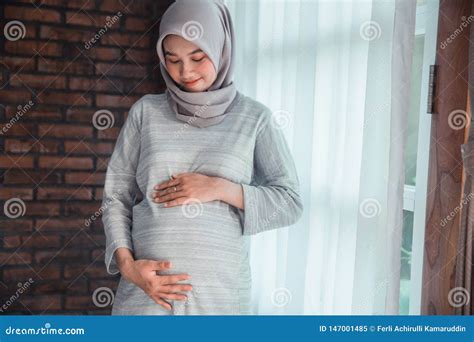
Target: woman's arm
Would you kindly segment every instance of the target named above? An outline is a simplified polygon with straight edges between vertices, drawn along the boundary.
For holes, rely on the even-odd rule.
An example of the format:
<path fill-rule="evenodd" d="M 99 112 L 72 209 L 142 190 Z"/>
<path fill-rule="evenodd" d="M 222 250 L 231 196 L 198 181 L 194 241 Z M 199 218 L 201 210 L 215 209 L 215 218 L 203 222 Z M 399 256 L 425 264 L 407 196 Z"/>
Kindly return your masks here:
<path fill-rule="evenodd" d="M 225 202 L 239 209 L 244 209 L 243 192 L 242 185 L 234 183 L 226 179 L 222 178 L 216 178 L 216 196 L 218 200 Z"/>

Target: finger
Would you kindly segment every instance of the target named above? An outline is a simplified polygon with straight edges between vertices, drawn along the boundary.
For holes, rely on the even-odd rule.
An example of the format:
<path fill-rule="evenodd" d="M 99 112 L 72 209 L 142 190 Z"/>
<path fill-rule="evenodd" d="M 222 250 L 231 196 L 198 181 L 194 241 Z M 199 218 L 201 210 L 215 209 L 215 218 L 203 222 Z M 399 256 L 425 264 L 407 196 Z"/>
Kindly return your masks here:
<path fill-rule="evenodd" d="M 179 281 L 188 280 L 191 278 L 188 274 L 181 274 L 177 275 L 160 275 L 160 284 L 163 285 L 171 285 L 175 284 Z"/>
<path fill-rule="evenodd" d="M 152 194 L 152 196 L 153 198 L 158 197 L 162 197 L 168 194 L 175 193 L 179 192 L 183 190 L 183 187 L 178 184 L 179 185 L 174 185 L 169 187 L 162 190 L 157 191 Z"/>
<path fill-rule="evenodd" d="M 157 190 L 163 189 L 165 188 L 179 184 L 179 180 L 177 179 L 171 179 L 173 180 L 166 181 L 162 183 L 155 186 L 154 189 Z"/>
<path fill-rule="evenodd" d="M 180 300 L 184 301 L 187 300 L 187 296 L 182 294 L 170 293 L 158 292 L 160 293 L 156 294 L 162 298 L 163 298 L 171 300 Z"/>
<path fill-rule="evenodd" d="M 158 203 L 167 202 L 175 199 L 181 197 L 185 196 L 184 192 L 182 191 L 178 192 L 174 192 L 167 195 L 161 197 L 157 197 L 152 200 L 156 203 Z"/>
<path fill-rule="evenodd" d="M 180 205 L 184 204 L 188 197 L 184 196 L 182 197 L 180 197 L 171 201 L 166 202 L 165 205 L 167 207 L 171 207 Z"/>
<path fill-rule="evenodd" d="M 153 260 L 152 265 L 154 271 L 158 271 L 166 269 L 170 269 L 172 267 L 172 263 L 169 261 L 154 261 Z"/>
<path fill-rule="evenodd" d="M 160 294 L 161 292 L 166 293 L 175 293 L 192 291 L 193 287 L 191 285 L 187 284 L 178 284 L 174 285 L 168 285 L 160 286 L 159 288 Z"/>
<path fill-rule="evenodd" d="M 164 307 L 164 308 L 168 310 L 172 310 L 172 306 L 167 302 L 159 298 L 153 297 L 153 298 L 157 304 L 159 304 Z"/>

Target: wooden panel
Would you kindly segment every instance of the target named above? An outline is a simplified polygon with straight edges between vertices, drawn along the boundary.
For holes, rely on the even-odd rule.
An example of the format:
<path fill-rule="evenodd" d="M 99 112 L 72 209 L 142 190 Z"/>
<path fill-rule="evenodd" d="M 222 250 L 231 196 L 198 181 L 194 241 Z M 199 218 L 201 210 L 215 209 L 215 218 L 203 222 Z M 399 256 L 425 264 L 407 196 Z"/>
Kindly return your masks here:
<path fill-rule="evenodd" d="M 435 110 L 433 117 L 431 131 L 430 156 L 427 205 L 427 224 L 426 222 L 421 314 L 434 315 L 454 315 L 454 308 L 448 303 L 448 292 L 455 287 L 454 279 L 456 263 L 460 216 L 459 212 L 462 190 L 462 171 L 461 146 L 464 142 L 465 128 L 462 120 L 466 122 L 468 78 L 468 59 L 469 27 L 463 27 L 462 23 L 469 18 L 471 12 L 472 0 L 440 0 L 440 8 L 438 30 L 438 45 L 436 58 L 438 67 L 438 75 L 436 87 Z M 446 220 L 452 213 L 456 214 L 452 219 Z M 464 110 L 464 115 L 460 112 L 453 112 L 457 110 Z M 447 40 L 450 36 L 455 38 Z"/>

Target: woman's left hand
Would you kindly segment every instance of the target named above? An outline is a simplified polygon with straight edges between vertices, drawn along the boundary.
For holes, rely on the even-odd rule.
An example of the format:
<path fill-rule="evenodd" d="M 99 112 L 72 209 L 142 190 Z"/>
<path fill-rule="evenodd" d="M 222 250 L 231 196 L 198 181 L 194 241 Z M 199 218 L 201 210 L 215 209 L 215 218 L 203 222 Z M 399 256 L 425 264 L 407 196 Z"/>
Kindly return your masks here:
<path fill-rule="evenodd" d="M 164 203 L 165 207 L 171 207 L 181 205 L 190 201 L 198 201 L 202 203 L 218 200 L 219 198 L 218 194 L 219 182 L 220 178 L 216 177 L 212 177 L 197 173 L 180 173 L 182 174 L 173 175 L 171 180 L 166 181 L 159 184 L 154 187 L 155 191 L 152 196 L 155 203 Z"/>

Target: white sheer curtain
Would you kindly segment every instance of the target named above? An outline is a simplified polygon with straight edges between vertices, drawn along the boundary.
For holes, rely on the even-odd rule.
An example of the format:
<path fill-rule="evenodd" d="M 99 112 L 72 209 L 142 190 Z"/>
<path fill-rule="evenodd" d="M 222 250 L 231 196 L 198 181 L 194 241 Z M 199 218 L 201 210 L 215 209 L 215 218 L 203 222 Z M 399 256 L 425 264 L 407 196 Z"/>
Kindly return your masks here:
<path fill-rule="evenodd" d="M 404 174 L 403 156 L 410 86 L 416 4 L 413 0 L 369 1 L 262 1 L 226 0 L 234 21 L 237 39 L 237 63 L 235 80 L 239 90 L 265 104 L 274 111 L 274 118 L 284 132 L 293 153 L 298 170 L 305 207 L 303 217 L 296 225 L 260 234 L 251 239 L 251 256 L 254 314 L 398 314 L 400 255 Z"/>

